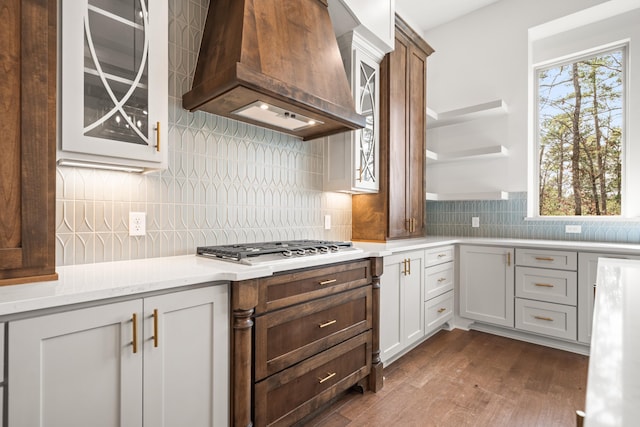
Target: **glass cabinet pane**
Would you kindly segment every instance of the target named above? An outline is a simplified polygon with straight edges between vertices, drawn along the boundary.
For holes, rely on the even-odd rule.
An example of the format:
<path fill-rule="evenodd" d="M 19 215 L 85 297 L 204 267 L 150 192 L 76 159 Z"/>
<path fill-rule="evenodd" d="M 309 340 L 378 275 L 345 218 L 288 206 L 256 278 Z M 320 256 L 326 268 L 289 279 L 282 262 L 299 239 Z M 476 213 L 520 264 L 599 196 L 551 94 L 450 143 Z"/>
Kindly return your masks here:
<path fill-rule="evenodd" d="M 144 145 L 149 145 L 148 102 L 148 48 L 146 6 L 144 1 L 89 0 L 84 25 L 84 135 L 88 136 Z"/>
<path fill-rule="evenodd" d="M 366 117 L 366 127 L 359 131 L 357 154 L 358 168 L 357 172 L 359 176 L 355 179 L 362 183 L 375 183 L 377 179 L 376 174 L 376 161 L 377 149 L 376 145 L 377 123 L 375 114 L 376 108 L 376 69 L 361 61 L 359 64 L 360 68 L 360 84 L 359 105 L 360 113 Z"/>

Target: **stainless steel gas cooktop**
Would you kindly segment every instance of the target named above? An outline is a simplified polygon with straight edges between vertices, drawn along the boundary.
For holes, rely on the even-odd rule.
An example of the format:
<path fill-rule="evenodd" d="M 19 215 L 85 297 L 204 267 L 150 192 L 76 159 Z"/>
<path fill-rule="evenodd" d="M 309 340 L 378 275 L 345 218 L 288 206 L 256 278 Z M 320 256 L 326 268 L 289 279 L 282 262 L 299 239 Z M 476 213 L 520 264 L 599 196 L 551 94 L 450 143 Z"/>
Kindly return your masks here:
<path fill-rule="evenodd" d="M 249 265 L 258 265 L 274 263 L 302 257 L 322 257 L 345 252 L 362 252 L 362 250 L 353 247 L 351 242 L 342 242 L 315 240 L 295 240 L 289 241 L 251 243 L 229 245 L 197 247 L 197 255 Z"/>

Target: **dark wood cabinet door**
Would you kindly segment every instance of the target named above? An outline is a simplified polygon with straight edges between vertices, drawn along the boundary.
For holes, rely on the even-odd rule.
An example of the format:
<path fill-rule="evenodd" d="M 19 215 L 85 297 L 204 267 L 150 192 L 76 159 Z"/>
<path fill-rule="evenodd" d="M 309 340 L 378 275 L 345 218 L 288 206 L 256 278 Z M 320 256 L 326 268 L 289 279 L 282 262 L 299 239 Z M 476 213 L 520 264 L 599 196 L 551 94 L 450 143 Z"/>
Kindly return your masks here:
<path fill-rule="evenodd" d="M 406 229 L 409 236 L 423 236 L 425 199 L 424 186 L 424 170 L 426 127 L 426 56 L 424 52 L 412 45 L 408 53 L 407 65 L 408 69 L 407 74 L 410 88 L 410 92 L 408 96 L 407 137 L 406 217 L 411 221 Z"/>
<path fill-rule="evenodd" d="M 3 23 L 0 27 L 0 68 L 4 71 L 0 82 L 0 202 L 2 206 L 0 210 L 0 285 L 56 279 L 55 267 L 55 196 L 56 104 L 56 14 L 57 2 L 53 0 L 0 0 L 0 9 Z"/>
<path fill-rule="evenodd" d="M 388 209 L 388 230 L 387 237 L 392 238 L 403 237 L 406 233 L 407 191 L 407 177 L 411 175 L 406 162 L 408 153 L 407 138 L 408 128 L 407 128 L 410 103 L 408 101 L 410 95 L 408 91 L 410 82 L 407 78 L 408 72 L 408 54 L 411 49 L 409 40 L 401 36 L 396 36 L 394 51 L 388 54 L 389 80 L 389 93 L 388 114 L 384 117 L 389 119 L 389 129 L 387 138 L 389 167 L 388 172 L 388 198 L 389 202 Z"/>

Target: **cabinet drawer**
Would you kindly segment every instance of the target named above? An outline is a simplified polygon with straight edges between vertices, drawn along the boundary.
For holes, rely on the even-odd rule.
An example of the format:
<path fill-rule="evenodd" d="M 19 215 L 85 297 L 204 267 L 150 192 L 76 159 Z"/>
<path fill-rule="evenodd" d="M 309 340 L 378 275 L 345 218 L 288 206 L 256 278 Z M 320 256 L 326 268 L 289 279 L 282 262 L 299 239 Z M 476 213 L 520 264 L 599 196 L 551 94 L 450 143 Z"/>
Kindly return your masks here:
<path fill-rule="evenodd" d="M 255 310 L 257 314 L 322 297 L 346 290 L 356 288 L 372 282 L 371 270 L 371 261 L 367 259 L 353 262 L 332 265 L 271 276 L 266 278 L 258 279 L 259 303 Z"/>
<path fill-rule="evenodd" d="M 369 331 L 331 348 L 292 367 L 270 377 L 255 385 L 255 426 L 275 425 L 280 426 L 290 426 L 336 396 L 337 393 L 347 389 L 369 374 L 371 367 L 370 352 L 372 335 Z"/>
<path fill-rule="evenodd" d="M 516 298 L 516 328 L 541 334 L 572 340 L 577 340 L 577 316 L 575 307 L 531 300 Z"/>
<path fill-rule="evenodd" d="M 518 249 L 516 251 L 516 265 L 520 266 L 541 267 L 568 270 L 577 270 L 577 252 L 565 251 L 559 251 L 528 249 Z"/>
<path fill-rule="evenodd" d="M 425 256 L 426 260 L 425 263 L 427 267 L 440 264 L 447 262 L 453 261 L 455 256 L 455 247 L 452 245 L 448 246 L 442 247 L 441 248 L 429 249 L 425 250 Z"/>
<path fill-rule="evenodd" d="M 447 263 L 427 268 L 426 267 L 425 276 L 425 299 L 429 300 L 448 291 L 453 289 L 454 285 L 454 262 L 449 262 Z"/>
<path fill-rule="evenodd" d="M 282 370 L 329 347 L 346 340 L 372 327 L 372 291 L 370 286 L 360 288 L 312 301 L 260 316 L 255 319 L 256 348 L 255 353 L 255 380 L 260 380 L 274 373 Z"/>
<path fill-rule="evenodd" d="M 518 297 L 538 300 L 569 305 L 575 306 L 577 302 L 577 272 L 567 271 L 525 267 L 518 266 L 516 269 L 516 296 Z"/>
<path fill-rule="evenodd" d="M 425 302 L 425 313 L 426 331 L 427 333 L 439 327 L 448 321 L 453 318 L 454 300 L 454 291 L 450 291 L 444 294 Z"/>

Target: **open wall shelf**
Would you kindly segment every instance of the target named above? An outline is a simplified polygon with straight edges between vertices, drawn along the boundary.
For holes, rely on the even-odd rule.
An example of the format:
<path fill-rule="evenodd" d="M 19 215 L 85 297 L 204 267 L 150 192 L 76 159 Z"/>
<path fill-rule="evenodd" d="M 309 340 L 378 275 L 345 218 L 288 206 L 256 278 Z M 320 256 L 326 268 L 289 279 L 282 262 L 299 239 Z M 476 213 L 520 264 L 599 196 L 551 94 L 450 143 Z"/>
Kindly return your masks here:
<path fill-rule="evenodd" d="M 428 164 L 433 164 L 450 162 L 474 160 L 480 160 L 500 158 L 508 156 L 508 149 L 501 145 L 494 145 L 496 146 L 491 146 L 446 153 L 437 153 L 426 149 L 426 158 Z"/>
<path fill-rule="evenodd" d="M 494 191 L 492 192 L 484 192 L 462 193 L 426 193 L 426 200 L 433 201 L 453 201 L 476 200 L 509 200 L 509 193 L 505 191 Z"/>
<path fill-rule="evenodd" d="M 508 109 L 506 103 L 502 99 L 448 111 L 439 113 L 427 107 L 426 111 L 427 117 L 427 129 L 431 129 L 473 120 L 480 118 L 495 116 L 507 113 Z"/>

